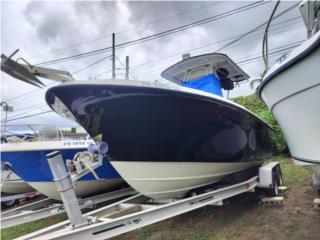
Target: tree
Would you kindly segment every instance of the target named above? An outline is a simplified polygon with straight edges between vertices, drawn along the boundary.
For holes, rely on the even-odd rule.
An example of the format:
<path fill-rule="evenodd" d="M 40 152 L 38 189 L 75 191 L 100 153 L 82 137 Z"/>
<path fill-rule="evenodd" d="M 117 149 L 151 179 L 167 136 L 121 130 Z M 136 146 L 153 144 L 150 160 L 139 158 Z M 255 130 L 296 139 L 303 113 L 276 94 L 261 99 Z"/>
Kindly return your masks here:
<path fill-rule="evenodd" d="M 258 87 L 261 83 L 264 78 L 265 75 L 267 71 L 265 70 L 264 69 L 263 73 L 260 74 L 260 78 L 255 79 L 249 82 L 251 83 L 249 85 L 251 89 L 257 89 Z M 256 88 L 254 87 L 257 83 L 257 87 Z"/>

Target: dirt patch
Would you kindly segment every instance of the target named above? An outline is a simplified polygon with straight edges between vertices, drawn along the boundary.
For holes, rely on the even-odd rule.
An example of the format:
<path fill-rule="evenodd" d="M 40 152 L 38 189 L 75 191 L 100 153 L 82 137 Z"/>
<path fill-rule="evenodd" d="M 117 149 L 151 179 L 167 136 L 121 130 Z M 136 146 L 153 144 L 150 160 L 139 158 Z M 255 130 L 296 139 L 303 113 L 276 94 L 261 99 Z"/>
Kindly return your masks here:
<path fill-rule="evenodd" d="M 226 201 L 224 206 L 220 207 L 208 206 L 176 217 L 120 236 L 112 239 L 114 240 L 142 239 L 170 239 L 174 240 L 183 239 L 214 239 L 273 240 L 285 239 L 296 240 L 300 239 L 307 240 L 320 240 L 320 211 L 313 208 L 313 200 L 317 195 L 311 185 L 311 172 L 308 168 L 293 166 L 290 159 L 281 157 L 281 163 L 285 180 L 287 180 L 288 189 L 284 194 L 285 197 L 284 206 L 280 207 L 266 207 L 259 204 L 259 193 L 248 193 L 240 195 Z"/>

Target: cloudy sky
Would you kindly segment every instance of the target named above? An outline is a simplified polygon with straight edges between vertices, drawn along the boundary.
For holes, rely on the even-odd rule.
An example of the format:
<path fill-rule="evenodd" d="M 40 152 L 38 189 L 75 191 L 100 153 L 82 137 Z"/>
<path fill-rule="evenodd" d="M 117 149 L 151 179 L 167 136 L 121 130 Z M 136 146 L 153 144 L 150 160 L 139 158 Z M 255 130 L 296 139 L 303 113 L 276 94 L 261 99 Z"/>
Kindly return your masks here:
<path fill-rule="evenodd" d="M 192 56 L 215 51 L 240 35 L 251 30 L 268 19 L 276 2 L 266 2 L 261 4 L 251 5 L 247 8 L 240 8 L 255 2 L 243 1 L 208 1 L 204 2 L 180 1 L 148 1 L 142 2 L 124 1 L 1 1 L 1 53 L 9 55 L 19 47 L 20 51 L 15 55 L 14 59 L 22 57 L 32 64 L 38 64 L 111 46 L 111 34 L 116 33 L 116 45 L 159 33 L 208 18 L 212 19 L 206 23 L 171 34 L 122 48 L 116 49 L 117 63 L 117 78 L 123 78 L 125 57 L 130 56 L 130 78 L 152 81 L 160 78 L 160 72 L 181 59 L 181 55 L 190 52 Z M 73 124 L 53 113 L 48 113 L 26 118 L 24 117 L 49 110 L 45 103 L 44 98 L 45 89 L 39 89 L 21 82 L 1 73 L 1 101 L 5 101 L 14 108 L 14 112 L 8 114 L 9 124 Z M 275 54 L 270 59 L 274 61 L 306 38 L 305 28 L 297 7 L 272 22 L 269 41 L 270 52 Z M 264 65 L 260 58 L 263 32 L 263 27 L 220 52 L 228 54 L 236 62 L 255 80 L 264 70 Z M 110 50 L 97 54 L 48 65 L 46 67 L 66 70 L 71 72 L 76 80 L 83 80 L 91 78 L 104 79 L 111 78 L 111 71 Z M 231 96 L 247 95 L 253 93 L 247 82 L 232 91 Z M 286 1 L 280 3 L 277 14 L 298 2 Z M 50 81 L 43 81 L 48 85 L 57 84 Z M 84 68 L 100 60 L 102 61 L 88 68 Z M 219 17 L 212 20 L 213 15 Z"/>

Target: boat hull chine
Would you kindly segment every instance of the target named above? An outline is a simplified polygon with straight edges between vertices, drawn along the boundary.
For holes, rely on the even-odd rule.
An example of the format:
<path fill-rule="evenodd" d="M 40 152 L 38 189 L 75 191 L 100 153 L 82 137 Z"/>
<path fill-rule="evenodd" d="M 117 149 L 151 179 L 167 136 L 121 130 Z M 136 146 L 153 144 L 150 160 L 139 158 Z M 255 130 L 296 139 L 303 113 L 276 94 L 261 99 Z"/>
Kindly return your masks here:
<path fill-rule="evenodd" d="M 139 192 L 153 199 L 167 199 L 180 198 L 193 189 L 203 187 L 217 182 L 231 175 L 246 169 L 252 168 L 259 165 L 261 162 L 217 163 L 203 163 L 181 162 L 135 162 L 111 161 L 111 163 L 115 168 L 127 182 L 132 187 Z"/>
<path fill-rule="evenodd" d="M 75 182 L 74 189 L 77 197 L 84 197 L 106 192 L 106 191 L 114 189 L 118 187 L 123 181 L 123 180 L 119 178 L 117 179 L 101 179 L 100 181 L 94 180 L 84 180 Z M 57 192 L 57 187 L 55 182 L 51 182 L 47 181 L 49 182 L 29 182 L 27 183 L 39 192 L 46 196 L 57 200 L 61 200 L 61 197 L 58 191 Z"/>

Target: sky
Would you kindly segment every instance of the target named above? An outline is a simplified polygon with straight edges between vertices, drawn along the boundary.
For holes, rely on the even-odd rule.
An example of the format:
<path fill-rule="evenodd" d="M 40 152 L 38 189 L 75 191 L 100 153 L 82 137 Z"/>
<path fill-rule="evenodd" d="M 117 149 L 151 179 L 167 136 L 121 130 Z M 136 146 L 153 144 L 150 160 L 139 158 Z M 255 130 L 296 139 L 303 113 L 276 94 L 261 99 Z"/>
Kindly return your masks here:
<path fill-rule="evenodd" d="M 254 3 L 253 1 L 175 1 L 145 1 L 141 2 L 129 1 L 1 1 L 1 53 L 7 56 L 17 49 L 20 50 L 12 59 L 22 58 L 35 65 L 48 61 L 112 46 L 112 33 L 115 33 L 116 45 L 155 34 L 227 12 Z M 250 9 L 243 11 L 181 31 L 138 44 L 116 49 L 116 64 L 117 78 L 124 78 L 124 64 L 126 55 L 130 57 L 130 78 L 148 81 L 159 80 L 161 71 L 181 60 L 182 54 L 189 53 L 193 56 L 213 52 L 233 40 L 237 36 L 249 31 L 269 19 L 276 2 L 267 2 L 262 4 L 257 4 Z M 46 88 L 41 89 L 16 80 L 1 71 L 1 101 L 5 101 L 15 110 L 7 114 L 8 124 L 47 124 L 72 126 L 75 124 L 52 112 L 31 117 L 27 116 L 48 111 L 44 98 Z M 292 47 L 306 39 L 306 31 L 299 10 L 295 8 L 272 22 L 269 33 L 269 46 L 270 52 L 276 51 L 270 58 L 271 65 Z M 262 39 L 264 27 L 248 36 L 221 51 L 233 59 L 250 76 L 250 80 L 257 79 L 264 70 L 263 60 L 254 58 L 261 56 Z M 111 64 L 110 51 L 90 56 L 48 65 L 46 67 L 70 71 L 76 80 L 99 79 L 111 79 Z M 245 82 L 231 91 L 229 96 L 233 97 L 251 94 L 255 91 Z M 277 14 L 298 2 L 292 1 L 282 1 L 279 6 Z M 46 85 L 52 86 L 58 83 L 47 80 L 43 80 Z M 6 115 L 2 113 L 1 118 L 3 121 Z"/>

